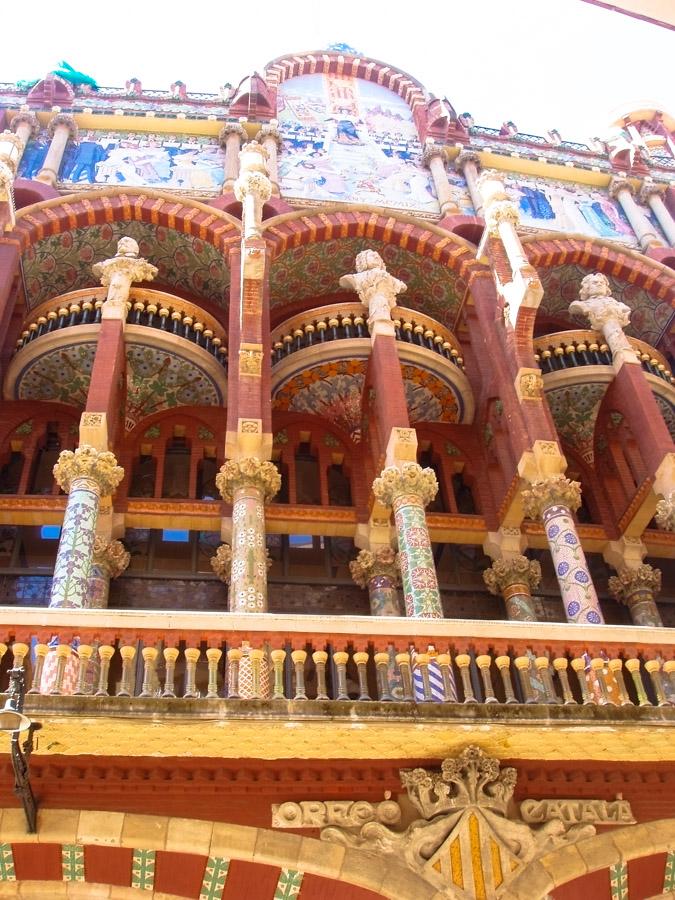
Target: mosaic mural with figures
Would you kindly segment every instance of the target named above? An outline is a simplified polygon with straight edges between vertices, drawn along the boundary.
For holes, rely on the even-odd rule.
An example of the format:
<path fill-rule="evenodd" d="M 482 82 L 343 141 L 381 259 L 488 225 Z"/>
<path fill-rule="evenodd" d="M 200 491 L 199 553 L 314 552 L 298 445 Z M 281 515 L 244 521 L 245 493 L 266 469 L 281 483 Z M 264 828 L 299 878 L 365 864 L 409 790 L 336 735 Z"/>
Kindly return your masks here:
<path fill-rule="evenodd" d="M 362 394 L 367 364 L 365 359 L 352 359 L 325 363 L 293 376 L 275 393 L 274 408 L 278 410 L 309 413 L 323 417 L 348 433 L 354 442 L 361 441 L 362 411 Z M 451 387 L 432 374 L 413 366 L 402 365 L 407 404 L 411 422 L 442 422 L 457 423 L 460 417 L 458 398 Z"/>
<path fill-rule="evenodd" d="M 669 300 L 658 300 L 640 286 L 617 280 L 608 272 L 604 272 L 610 283 L 613 296 L 630 307 L 632 311 L 630 325 L 624 330 L 627 334 L 645 341 L 653 346 L 657 346 L 660 338 L 674 315 Z M 578 298 L 580 285 L 584 276 L 588 274 L 588 270 L 578 265 L 565 265 L 552 268 L 540 267 L 539 272 L 544 289 L 544 295 L 537 315 L 554 316 L 570 323 L 569 327 L 588 328 L 588 321 L 583 317 L 571 317 L 568 312 L 569 305 Z"/>
<path fill-rule="evenodd" d="M 287 251 L 274 261 L 271 271 L 270 291 L 273 314 L 291 298 L 295 301 L 338 291 L 340 276 L 354 272 L 356 254 L 365 249 L 373 249 L 380 253 L 390 273 L 407 284 L 407 290 L 400 298 L 402 306 L 424 312 L 450 328 L 454 326 L 463 293 L 463 284 L 447 267 L 396 246 L 368 238 L 347 238 L 303 246 Z"/>
<path fill-rule="evenodd" d="M 221 304 L 228 297 L 229 273 L 221 253 L 213 246 L 200 239 L 169 228 L 133 221 L 123 221 L 75 229 L 51 236 L 27 249 L 23 257 L 24 272 L 28 306 L 33 307 L 50 298 L 69 291 L 96 285 L 97 281 L 91 270 L 92 264 L 115 255 L 118 240 L 125 235 L 134 238 L 139 244 L 141 254 L 158 268 L 157 281 Z"/>

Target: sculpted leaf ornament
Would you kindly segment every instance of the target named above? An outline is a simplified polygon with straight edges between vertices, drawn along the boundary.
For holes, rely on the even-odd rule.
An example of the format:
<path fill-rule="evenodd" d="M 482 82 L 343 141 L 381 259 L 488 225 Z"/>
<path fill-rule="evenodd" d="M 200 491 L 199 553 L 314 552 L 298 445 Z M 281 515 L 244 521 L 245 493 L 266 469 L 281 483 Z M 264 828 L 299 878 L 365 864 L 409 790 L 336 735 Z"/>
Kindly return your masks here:
<path fill-rule="evenodd" d="M 224 501 L 232 504 L 237 490 L 247 487 L 256 488 L 262 492 L 265 502 L 270 502 L 278 492 L 281 486 L 281 478 L 275 465 L 269 461 L 262 461 L 251 456 L 237 461 L 228 460 L 221 468 L 219 473 L 216 477 L 216 484 Z"/>
<path fill-rule="evenodd" d="M 430 468 L 422 468 L 418 463 L 405 463 L 402 467 L 391 466 L 384 469 L 381 474 L 373 483 L 373 492 L 376 498 L 386 506 L 391 506 L 397 498 L 403 495 L 414 495 L 425 507 L 434 499 L 438 491 L 438 482 L 434 471 Z"/>
<path fill-rule="evenodd" d="M 390 547 L 381 547 L 374 551 L 366 550 L 361 550 L 357 558 L 349 563 L 350 572 L 355 583 L 362 588 L 366 588 L 371 579 L 378 576 L 390 577 L 396 586 L 400 579 L 399 555 Z"/>
<path fill-rule="evenodd" d="M 75 451 L 65 450 L 61 452 L 58 460 L 53 469 L 54 476 L 58 484 L 68 494 L 74 482 L 79 479 L 88 479 L 94 482 L 98 487 L 102 496 L 106 496 L 113 493 L 124 477 L 124 469 L 118 465 L 115 455 L 108 451 L 99 451 L 87 444 L 79 446 Z"/>

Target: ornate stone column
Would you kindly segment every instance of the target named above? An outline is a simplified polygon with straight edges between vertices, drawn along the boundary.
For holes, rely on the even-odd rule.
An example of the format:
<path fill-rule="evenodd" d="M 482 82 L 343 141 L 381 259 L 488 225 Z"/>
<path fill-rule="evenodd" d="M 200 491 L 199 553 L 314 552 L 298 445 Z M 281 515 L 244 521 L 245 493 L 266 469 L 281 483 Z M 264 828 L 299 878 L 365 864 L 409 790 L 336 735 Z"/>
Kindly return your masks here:
<path fill-rule="evenodd" d="M 622 329 L 629 324 L 631 312 L 630 307 L 612 297 L 608 279 L 600 273 L 586 275 L 582 280 L 579 294 L 580 300 L 571 302 L 569 309 L 573 315 L 579 314 L 587 317 L 592 328 L 602 333 L 612 353 L 613 368 L 618 371 L 625 361 L 640 365 L 636 353 Z"/>
<path fill-rule="evenodd" d="M 357 558 L 349 563 L 349 567 L 353 580 L 359 587 L 368 589 L 370 602 L 371 616 L 399 616 L 403 614 L 397 588 L 400 580 L 400 563 L 399 558 L 392 548 L 384 546 L 374 550 L 361 550 Z"/>
<path fill-rule="evenodd" d="M 239 173 L 239 155 L 243 141 L 247 141 L 247 133 L 240 123 L 226 123 L 219 133 L 220 146 L 225 149 L 223 195 L 233 191 L 235 182 Z"/>
<path fill-rule="evenodd" d="M 455 160 L 455 168 L 465 179 L 475 212 L 477 216 L 483 216 L 483 201 L 478 186 L 478 181 L 480 169 L 480 158 L 478 154 L 469 150 L 462 150 Z"/>
<path fill-rule="evenodd" d="M 407 617 L 442 618 L 443 614 L 431 544 L 426 522 L 425 507 L 435 498 L 438 488 L 437 478 L 431 468 L 423 468 L 416 463 L 409 462 L 385 468 L 373 484 L 373 493 L 378 501 L 393 508 L 398 538 L 405 608 Z"/>
<path fill-rule="evenodd" d="M 459 213 L 459 208 L 453 197 L 448 178 L 446 167 L 448 160 L 447 152 L 443 147 L 435 145 L 430 139 L 425 145 L 422 157 L 423 165 L 429 169 L 434 183 L 440 208 L 441 217 Z"/>
<path fill-rule="evenodd" d="M 11 230 L 14 226 L 16 221 L 13 188 L 15 177 L 24 146 L 20 138 L 9 130 L 0 134 L 0 236 L 3 231 Z"/>
<path fill-rule="evenodd" d="M 222 466 L 216 478 L 216 484 L 224 500 L 232 505 L 232 534 L 230 590 L 230 611 L 258 613 L 267 611 L 267 557 L 266 550 L 264 504 L 275 496 L 281 485 L 280 475 L 273 463 L 250 457 L 235 461 L 229 460 Z"/>
<path fill-rule="evenodd" d="M 661 589 L 661 571 L 643 563 L 636 568 L 624 567 L 618 570 L 617 575 L 610 578 L 608 583 L 610 592 L 617 601 L 625 603 L 628 607 L 631 618 L 635 625 L 657 627 L 663 627 L 663 623 L 655 602 L 655 596 Z"/>
<path fill-rule="evenodd" d="M 110 584 L 110 579 L 116 578 L 124 572 L 129 565 L 130 554 L 119 540 L 107 541 L 104 537 L 97 535 L 94 541 L 86 608 L 107 608 Z"/>
<path fill-rule="evenodd" d="M 264 124 L 256 135 L 255 139 L 263 148 L 267 154 L 267 169 L 272 188 L 272 196 L 280 196 L 278 169 L 278 152 L 282 149 L 283 143 L 277 120 L 273 119 L 268 124 Z"/>
<path fill-rule="evenodd" d="M 139 245 L 132 237 L 125 236 L 118 240 L 116 257 L 97 263 L 92 267 L 94 275 L 100 279 L 102 285 L 108 288 L 106 299 L 102 308 L 102 319 L 113 319 L 125 321 L 128 311 L 129 295 L 132 282 L 153 280 L 159 270 L 143 258 L 139 258 Z"/>
<path fill-rule="evenodd" d="M 510 558 L 498 559 L 493 562 L 492 566 L 483 572 L 483 578 L 490 592 L 495 595 L 501 594 L 505 602 L 507 615 L 510 620 L 535 622 L 537 618 L 533 605 L 532 592 L 539 586 L 541 579 L 541 567 L 537 561 L 531 561 L 523 555 L 518 555 Z"/>
<path fill-rule="evenodd" d="M 22 111 L 13 117 L 10 123 L 10 130 L 20 139 L 21 144 L 18 162 L 20 161 L 28 141 L 37 137 L 40 131 L 40 125 L 38 119 L 33 113 L 26 111 Z"/>
<path fill-rule="evenodd" d="M 82 608 L 87 606 L 90 573 L 92 564 L 97 517 L 101 498 L 112 494 L 123 478 L 124 470 L 118 466 L 115 456 L 107 451 L 98 451 L 89 445 L 82 445 L 74 451 L 62 451 L 54 468 L 54 476 L 61 488 L 69 494 L 64 518 L 54 571 L 49 607 L 63 607 Z"/>
<path fill-rule="evenodd" d="M 645 251 L 652 247 L 663 247 L 663 242 L 656 233 L 651 223 L 639 207 L 634 198 L 635 189 L 625 176 L 614 176 L 609 185 L 609 195 L 619 202 L 631 226 L 637 237 L 641 249 Z"/>
<path fill-rule="evenodd" d="M 243 205 L 243 216 L 244 240 L 261 237 L 262 209 L 265 202 L 270 199 L 272 192 L 272 184 L 267 176 L 266 153 L 264 148 L 255 141 L 251 141 L 240 151 L 240 173 L 234 185 L 235 196 Z"/>
<path fill-rule="evenodd" d="M 522 492 L 524 514 L 530 518 L 543 520 L 545 530 L 568 622 L 584 624 L 605 624 L 598 600 L 572 515 L 581 503 L 581 491 L 579 483 L 571 481 L 561 474 L 556 474 L 534 482 Z"/>
<path fill-rule="evenodd" d="M 640 202 L 650 207 L 655 216 L 667 239 L 670 246 L 675 247 L 675 221 L 664 203 L 663 197 L 668 185 L 655 183 L 652 179 L 645 178 L 641 188 L 639 196 Z"/>
<path fill-rule="evenodd" d="M 74 118 L 68 114 L 59 113 L 49 122 L 48 131 L 51 141 L 42 167 L 36 177 L 37 180 L 52 186 L 56 184 L 64 152 L 69 139 L 77 140 L 78 130 Z"/>

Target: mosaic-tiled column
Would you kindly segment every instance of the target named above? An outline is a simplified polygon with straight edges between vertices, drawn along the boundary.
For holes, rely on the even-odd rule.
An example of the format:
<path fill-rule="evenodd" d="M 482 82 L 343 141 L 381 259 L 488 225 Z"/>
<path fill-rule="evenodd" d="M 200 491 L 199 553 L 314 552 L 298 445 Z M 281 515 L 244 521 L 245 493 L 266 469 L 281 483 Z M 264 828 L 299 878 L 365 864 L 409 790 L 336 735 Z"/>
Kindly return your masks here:
<path fill-rule="evenodd" d="M 84 444 L 74 451 L 62 451 L 54 468 L 54 476 L 60 487 L 69 494 L 64 518 L 54 571 L 49 607 L 86 608 L 94 547 L 96 525 L 101 497 L 110 496 L 122 480 L 124 472 L 111 452 L 99 450 Z"/>
<path fill-rule="evenodd" d="M 410 617 L 433 618 L 442 618 L 443 614 L 431 544 L 426 522 L 425 508 L 434 498 L 438 490 L 438 484 L 434 471 L 411 462 L 403 464 L 400 468 L 395 466 L 385 468 L 373 484 L 373 493 L 380 502 L 393 508 L 399 544 L 400 564 L 406 614 Z"/>
<path fill-rule="evenodd" d="M 375 550 L 361 550 L 357 558 L 349 563 L 351 575 L 354 581 L 359 587 L 368 589 L 369 594 L 371 615 L 378 616 L 399 616 L 403 615 L 399 594 L 397 589 L 400 581 L 400 566 L 398 555 L 389 547 L 381 547 Z"/>
<path fill-rule="evenodd" d="M 655 602 L 655 596 L 661 589 L 661 571 L 647 564 L 641 564 L 636 568 L 625 567 L 619 570 L 617 575 L 610 578 L 608 583 L 610 592 L 616 600 L 625 603 L 628 607 L 633 624 L 642 626 L 663 627 L 663 623 Z"/>
<path fill-rule="evenodd" d="M 273 463 L 252 458 L 225 462 L 216 478 L 217 486 L 224 500 L 232 505 L 232 546 L 230 600 L 229 607 L 232 612 L 260 613 L 267 611 L 267 557 L 266 550 L 264 504 L 275 496 L 281 485 L 280 475 Z"/>
<path fill-rule="evenodd" d="M 581 485 L 558 473 L 534 482 L 522 492 L 524 514 L 532 519 L 542 518 L 568 622 L 584 624 L 605 624 L 596 593 L 572 515 L 578 508 L 581 502 Z"/>
<path fill-rule="evenodd" d="M 124 572 L 128 566 L 130 559 L 130 554 L 119 540 L 109 541 L 97 534 L 94 541 L 87 600 L 85 604 L 87 608 L 107 608 L 110 584 L 110 579 L 116 578 Z"/>
<path fill-rule="evenodd" d="M 541 567 L 537 561 L 532 561 L 522 555 L 517 555 L 513 557 L 495 560 L 490 568 L 483 572 L 483 578 L 490 592 L 495 595 L 501 594 L 505 602 L 507 615 L 510 620 L 534 622 L 538 620 L 534 609 L 532 591 L 538 587 L 541 580 Z"/>

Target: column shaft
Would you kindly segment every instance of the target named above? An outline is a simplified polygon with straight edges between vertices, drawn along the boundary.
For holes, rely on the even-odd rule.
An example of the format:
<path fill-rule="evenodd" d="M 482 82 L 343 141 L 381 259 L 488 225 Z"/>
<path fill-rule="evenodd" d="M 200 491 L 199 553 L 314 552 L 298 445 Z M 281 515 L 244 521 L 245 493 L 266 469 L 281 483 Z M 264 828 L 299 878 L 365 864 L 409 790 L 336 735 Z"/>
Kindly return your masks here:
<path fill-rule="evenodd" d="M 43 163 L 42 167 L 36 177 L 37 180 L 53 186 L 56 184 L 65 149 L 70 137 L 76 135 L 77 131 L 74 121 L 65 115 L 61 121 L 59 116 L 50 123 L 52 134 L 51 142 Z"/>
<path fill-rule="evenodd" d="M 232 561 L 229 608 L 231 612 L 261 613 L 267 611 L 267 575 L 264 506 L 262 489 L 250 484 L 236 488 L 234 492 L 232 523 Z"/>
<path fill-rule="evenodd" d="M 71 485 L 62 528 L 54 571 L 49 607 L 65 607 L 84 608 L 87 604 L 88 589 L 96 526 L 100 500 L 100 490 L 98 485 L 91 477 L 74 478 Z"/>
<path fill-rule="evenodd" d="M 626 595 L 626 601 L 632 621 L 635 625 L 655 627 L 663 627 L 663 622 L 657 607 L 652 591 L 646 587 L 641 589 L 637 589 L 631 593 Z"/>
<path fill-rule="evenodd" d="M 397 495 L 392 499 L 399 546 L 401 573 L 406 614 L 410 617 L 433 618 L 443 618 L 443 612 L 430 540 L 426 523 L 425 509 L 421 498 L 410 493 Z"/>
<path fill-rule="evenodd" d="M 368 581 L 368 586 L 371 616 L 402 616 L 400 600 L 395 580 L 386 575 L 373 575 Z"/>
<path fill-rule="evenodd" d="M 675 221 L 668 210 L 660 194 L 652 192 L 648 198 L 648 202 L 671 247 L 675 247 Z"/>
<path fill-rule="evenodd" d="M 630 224 L 638 239 L 641 248 L 644 252 L 653 246 L 663 246 L 663 243 L 654 230 L 650 222 L 636 203 L 630 189 L 624 185 L 614 190 L 614 195 L 620 204 Z"/>

